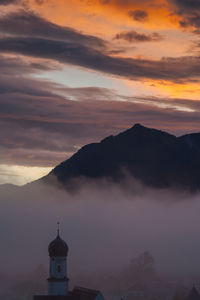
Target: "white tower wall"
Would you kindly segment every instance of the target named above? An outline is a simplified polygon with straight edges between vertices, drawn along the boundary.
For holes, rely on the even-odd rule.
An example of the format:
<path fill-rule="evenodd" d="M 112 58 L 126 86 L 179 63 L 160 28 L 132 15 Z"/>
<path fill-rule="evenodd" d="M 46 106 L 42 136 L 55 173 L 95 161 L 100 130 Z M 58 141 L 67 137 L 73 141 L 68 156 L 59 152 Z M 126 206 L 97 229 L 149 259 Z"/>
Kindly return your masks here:
<path fill-rule="evenodd" d="M 48 283 L 48 295 L 51 296 L 67 296 L 68 293 L 66 281 L 65 282 L 59 281 L 57 282 L 53 281 Z"/>
<path fill-rule="evenodd" d="M 68 293 L 68 287 L 67 268 L 67 264 L 66 257 L 50 257 L 50 277 L 48 280 L 48 295 L 55 295 L 53 296 L 60 295 L 67 295 Z"/>
<path fill-rule="evenodd" d="M 67 270 L 67 266 L 66 257 L 50 257 L 50 277 L 57 278 L 66 278 Z"/>

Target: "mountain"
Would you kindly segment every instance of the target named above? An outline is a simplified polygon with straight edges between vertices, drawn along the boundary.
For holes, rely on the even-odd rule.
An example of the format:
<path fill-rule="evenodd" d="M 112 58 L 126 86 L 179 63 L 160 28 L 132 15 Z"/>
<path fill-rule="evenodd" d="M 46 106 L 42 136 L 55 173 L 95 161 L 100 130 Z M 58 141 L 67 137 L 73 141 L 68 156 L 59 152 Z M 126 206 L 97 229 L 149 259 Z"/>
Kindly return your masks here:
<path fill-rule="evenodd" d="M 81 177 L 91 178 L 93 179 L 107 177 L 115 181 L 120 181 L 126 172 L 149 186 L 161 188 L 170 187 L 183 189 L 196 190 L 200 190 L 200 133 L 186 135 L 178 137 L 156 129 L 147 128 L 139 124 L 135 124 L 133 127 L 115 136 L 111 136 L 107 137 L 100 142 L 89 144 L 83 147 L 71 157 L 54 168 L 46 177 L 42 178 L 42 182 L 49 183 L 53 182 L 53 178 L 57 179 L 59 183 L 66 187 L 70 187 L 72 180 Z"/>

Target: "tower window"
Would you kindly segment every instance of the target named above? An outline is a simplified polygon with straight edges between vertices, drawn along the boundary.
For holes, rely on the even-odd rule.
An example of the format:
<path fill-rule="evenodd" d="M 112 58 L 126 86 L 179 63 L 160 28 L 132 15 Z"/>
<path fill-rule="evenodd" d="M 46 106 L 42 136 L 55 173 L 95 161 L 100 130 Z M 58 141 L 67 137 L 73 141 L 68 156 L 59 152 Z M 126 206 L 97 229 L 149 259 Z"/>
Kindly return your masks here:
<path fill-rule="evenodd" d="M 61 270 L 61 268 L 60 264 L 57 268 L 57 270 L 60 274 Z"/>

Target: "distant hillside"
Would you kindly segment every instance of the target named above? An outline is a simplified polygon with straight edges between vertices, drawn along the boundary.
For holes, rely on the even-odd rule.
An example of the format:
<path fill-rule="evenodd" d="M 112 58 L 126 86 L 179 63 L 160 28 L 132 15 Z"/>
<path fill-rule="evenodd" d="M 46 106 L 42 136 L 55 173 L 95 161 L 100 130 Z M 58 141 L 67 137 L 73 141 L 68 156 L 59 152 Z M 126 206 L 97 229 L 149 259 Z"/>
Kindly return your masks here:
<path fill-rule="evenodd" d="M 118 181 L 124 176 L 124 170 L 128 171 L 132 176 L 140 180 L 146 185 L 160 188 L 165 187 L 172 187 L 193 190 L 200 190 L 200 133 L 186 135 L 178 138 L 165 132 L 159 130 L 147 128 L 139 124 L 135 124 L 133 127 L 115 136 L 108 136 L 99 143 L 95 143 L 89 144 L 83 147 L 69 159 L 56 166 L 47 176 L 41 180 L 50 184 L 55 175 L 58 182 L 65 186 L 70 186 L 71 180 L 81 176 L 94 179 L 97 178 L 108 177 Z"/>

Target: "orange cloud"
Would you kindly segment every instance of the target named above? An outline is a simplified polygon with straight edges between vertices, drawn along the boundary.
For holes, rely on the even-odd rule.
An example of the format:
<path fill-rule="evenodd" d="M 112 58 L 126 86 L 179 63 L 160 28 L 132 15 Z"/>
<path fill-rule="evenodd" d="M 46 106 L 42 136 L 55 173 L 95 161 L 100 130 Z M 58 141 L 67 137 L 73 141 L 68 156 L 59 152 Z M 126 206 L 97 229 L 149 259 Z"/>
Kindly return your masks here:
<path fill-rule="evenodd" d="M 199 100 L 200 91 L 199 84 L 200 83 L 185 83 L 181 84 L 175 83 L 169 83 L 165 81 L 158 81 L 153 83 L 155 87 L 163 93 L 166 93 L 168 96 L 176 98 L 189 98 L 195 100 Z"/>
<path fill-rule="evenodd" d="M 64 0 L 59 0 L 43 1 L 43 5 L 38 4 L 35 0 L 30 0 L 30 4 L 31 8 L 43 14 L 43 16 L 60 25 L 72 26 L 78 30 L 82 30 L 88 33 L 108 37 L 110 37 L 122 28 L 128 27 L 132 28 L 155 29 L 153 30 L 175 28 L 179 27 L 180 18 L 176 15 L 171 13 L 171 9 L 166 0 L 146 0 L 141 1 L 131 0 L 75 0 L 68 1 Z M 141 19 L 138 17 L 137 12 L 141 12 Z"/>

